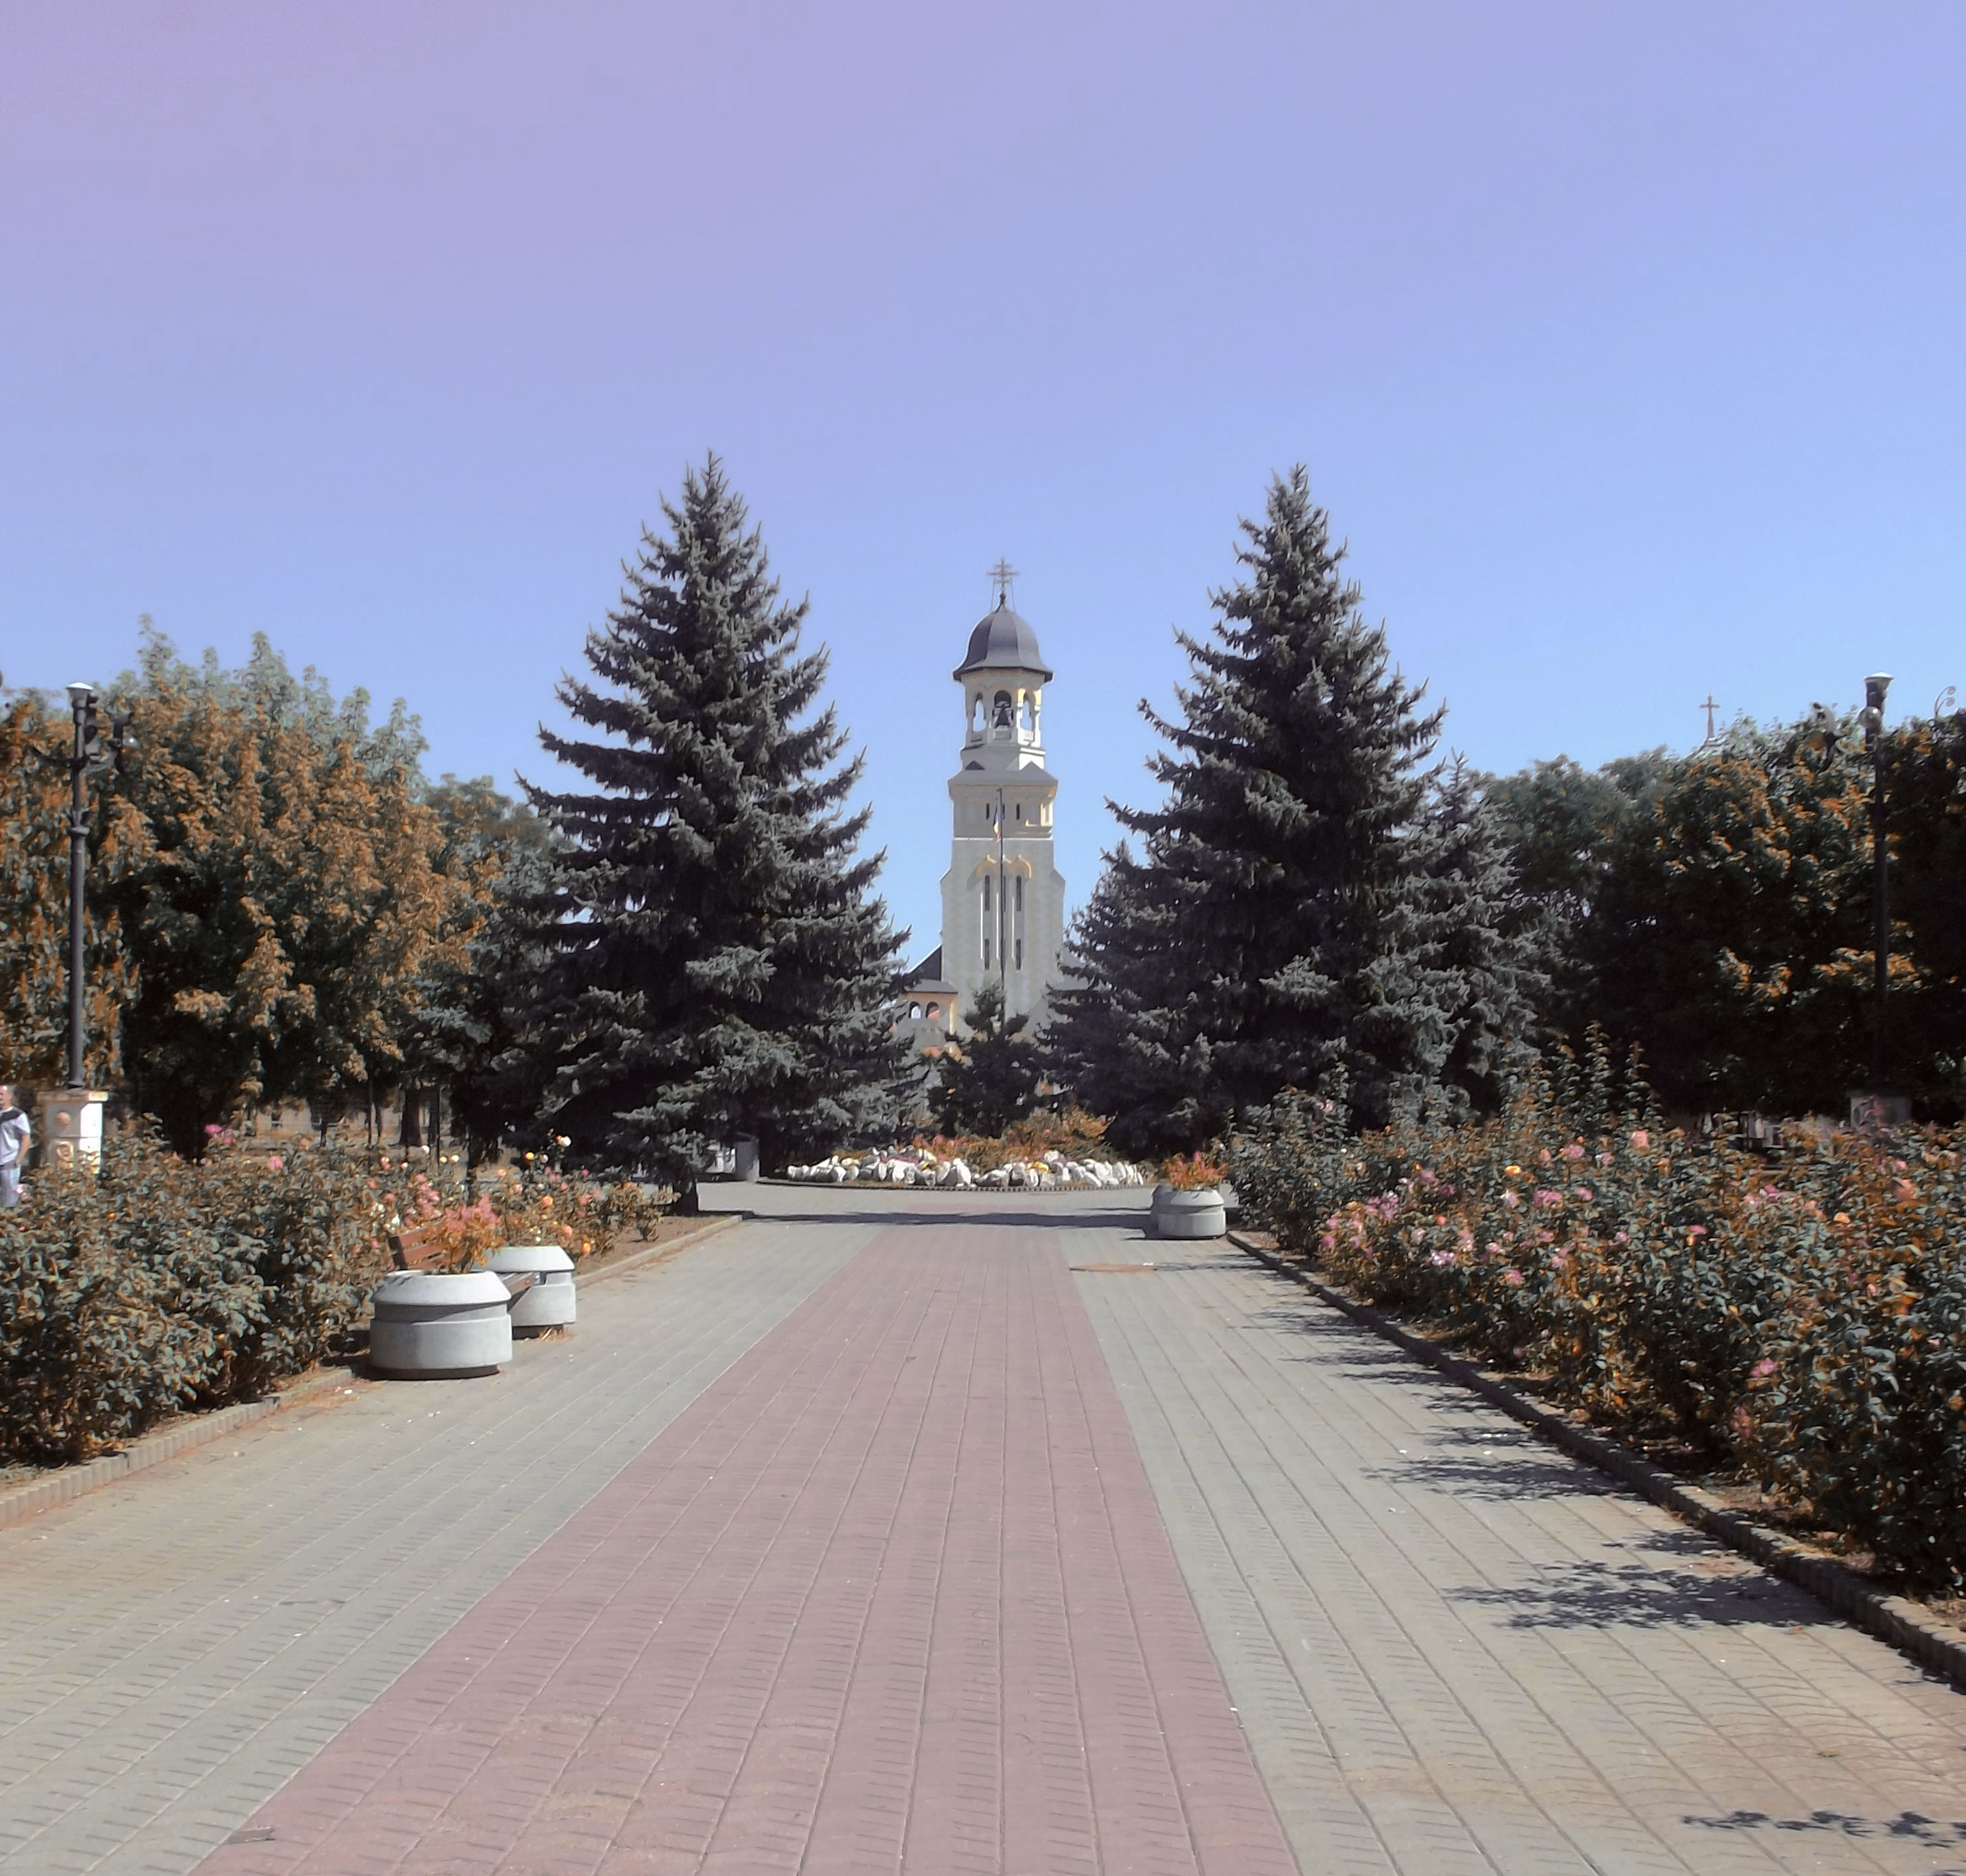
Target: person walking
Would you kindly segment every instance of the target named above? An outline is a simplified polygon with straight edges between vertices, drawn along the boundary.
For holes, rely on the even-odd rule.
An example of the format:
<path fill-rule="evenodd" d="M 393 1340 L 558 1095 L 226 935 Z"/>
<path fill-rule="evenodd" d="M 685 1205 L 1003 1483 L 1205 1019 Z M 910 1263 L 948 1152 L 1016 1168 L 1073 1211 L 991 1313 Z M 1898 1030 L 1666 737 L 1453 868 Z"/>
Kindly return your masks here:
<path fill-rule="evenodd" d="M 12 1208 L 19 1204 L 21 1174 L 31 1139 L 31 1129 L 27 1114 L 14 1104 L 13 1091 L 10 1086 L 0 1084 L 0 1208 Z"/>

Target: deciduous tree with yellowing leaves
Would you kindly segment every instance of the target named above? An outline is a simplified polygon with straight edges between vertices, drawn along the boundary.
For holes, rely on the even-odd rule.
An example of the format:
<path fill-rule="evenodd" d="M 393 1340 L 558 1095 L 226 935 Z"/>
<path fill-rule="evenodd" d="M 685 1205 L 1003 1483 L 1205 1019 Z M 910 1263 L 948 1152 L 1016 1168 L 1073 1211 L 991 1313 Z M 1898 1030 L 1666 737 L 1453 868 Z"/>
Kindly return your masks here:
<path fill-rule="evenodd" d="M 143 666 L 117 701 L 132 712 L 137 749 L 119 788 L 120 812 L 135 817 L 143 830 L 101 897 L 117 922 L 136 980 L 122 1020 L 124 1058 L 139 1108 L 156 1115 L 179 1150 L 198 1151 L 207 1128 L 229 1121 L 243 1104 L 301 1098 L 327 1107 L 389 1091 L 401 1075 L 405 1036 L 426 972 L 457 939 L 452 912 L 472 882 L 440 864 L 445 843 L 414 766 L 421 741 L 401 707 L 379 732 L 369 730 L 365 694 L 337 704 L 314 672 L 295 681 L 263 639 L 243 672 L 185 666 L 156 634 L 146 642 Z"/>

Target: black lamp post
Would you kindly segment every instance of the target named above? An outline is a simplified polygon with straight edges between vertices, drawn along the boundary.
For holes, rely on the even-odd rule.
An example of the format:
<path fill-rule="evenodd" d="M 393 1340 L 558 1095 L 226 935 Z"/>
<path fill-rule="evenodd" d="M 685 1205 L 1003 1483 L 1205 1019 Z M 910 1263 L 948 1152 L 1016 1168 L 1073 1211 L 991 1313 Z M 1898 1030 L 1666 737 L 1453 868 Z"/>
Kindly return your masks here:
<path fill-rule="evenodd" d="M 85 782 L 89 772 L 102 768 L 98 693 L 94 685 L 78 681 L 66 686 L 73 718 L 73 746 L 67 761 L 71 785 L 69 821 L 69 932 L 68 1088 L 76 1091 L 85 1088 L 85 885 L 89 824 Z M 126 749 L 134 745 L 126 717 L 113 720 L 109 746 L 115 766 L 120 771 Z"/>
<path fill-rule="evenodd" d="M 1874 905 L 1874 1020 L 1872 1085 L 1880 1120 L 1883 1117 L 1886 1087 L 1886 1021 L 1890 934 L 1884 708 L 1891 676 L 1877 672 L 1865 679 L 1865 707 L 1860 717 L 1873 768 Z"/>

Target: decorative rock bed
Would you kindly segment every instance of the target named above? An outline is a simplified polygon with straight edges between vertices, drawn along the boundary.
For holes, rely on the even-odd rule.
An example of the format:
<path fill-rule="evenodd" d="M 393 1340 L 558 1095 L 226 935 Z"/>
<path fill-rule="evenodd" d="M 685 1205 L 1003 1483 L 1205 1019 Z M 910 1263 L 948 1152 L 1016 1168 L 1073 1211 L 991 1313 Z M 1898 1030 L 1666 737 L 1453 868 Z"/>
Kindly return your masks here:
<path fill-rule="evenodd" d="M 1147 1182 L 1139 1168 L 1126 1162 L 1074 1161 L 1054 1152 L 1028 1162 L 1013 1162 L 978 1175 L 960 1158 L 943 1161 L 930 1154 L 874 1152 L 857 1157 L 837 1155 L 814 1164 L 787 1166 L 783 1176 L 796 1181 L 840 1185 L 852 1182 L 953 1190 L 1139 1188 Z"/>

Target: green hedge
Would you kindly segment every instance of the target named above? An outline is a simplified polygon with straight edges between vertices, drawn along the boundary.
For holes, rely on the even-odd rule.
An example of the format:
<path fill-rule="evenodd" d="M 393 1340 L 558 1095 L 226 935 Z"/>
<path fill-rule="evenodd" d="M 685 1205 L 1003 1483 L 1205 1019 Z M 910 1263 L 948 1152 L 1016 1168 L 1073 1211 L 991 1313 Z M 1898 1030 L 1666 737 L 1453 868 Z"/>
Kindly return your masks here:
<path fill-rule="evenodd" d="M 385 1260 L 372 1178 L 359 1158 L 314 1149 L 278 1159 L 221 1155 L 205 1163 L 184 1162 L 146 1139 L 122 1139 L 106 1147 L 99 1177 L 48 1168 L 33 1175 L 28 1204 L 0 1214 L 0 1449 L 8 1459 L 48 1464 L 79 1460 L 118 1444 L 173 1411 L 254 1398 L 326 1355 L 358 1313 Z"/>
<path fill-rule="evenodd" d="M 1887 1141 L 1803 1136 L 1770 1158 L 1719 1135 L 1706 1144 L 1664 1130 L 1640 1102 L 1614 1101 L 1601 1062 L 1596 1072 L 1537 1080 L 1496 1120 L 1452 1128 L 1407 1125 L 1361 1139 L 1345 1137 L 1328 1104 L 1289 1094 L 1259 1114 L 1232 1155 L 1232 1175 L 1250 1219 L 1362 1294 L 1439 1321 L 1487 1355 L 1537 1372 L 1552 1392 L 1629 1430 L 1677 1434 L 1730 1459 L 1818 1526 L 1839 1531 L 1926 1586 L 1966 1586 L 1966 1133 L 1912 1132 Z"/>

